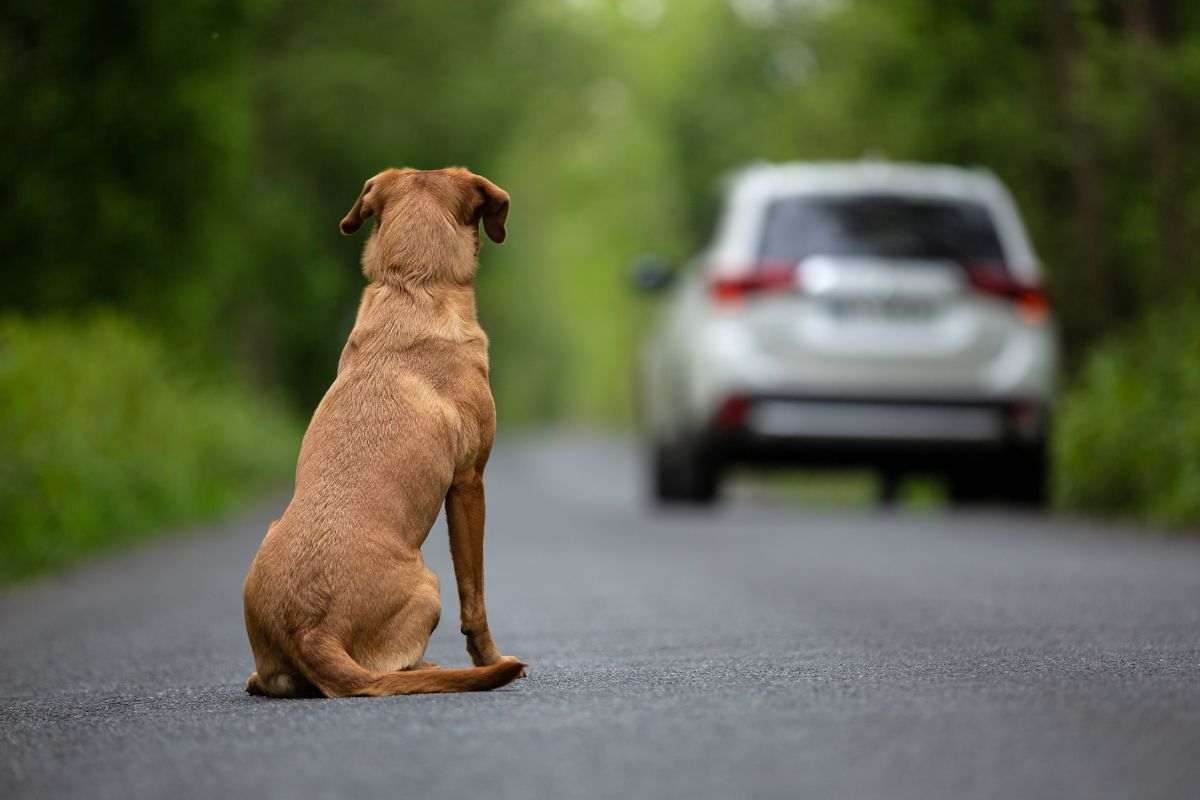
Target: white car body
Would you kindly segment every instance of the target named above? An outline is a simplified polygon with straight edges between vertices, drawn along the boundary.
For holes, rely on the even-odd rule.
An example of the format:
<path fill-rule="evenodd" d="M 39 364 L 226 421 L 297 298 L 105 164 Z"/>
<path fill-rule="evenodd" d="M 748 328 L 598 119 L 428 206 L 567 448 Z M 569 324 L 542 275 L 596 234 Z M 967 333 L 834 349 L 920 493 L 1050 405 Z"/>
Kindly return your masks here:
<path fill-rule="evenodd" d="M 752 166 L 733 176 L 711 245 L 688 264 L 673 289 L 662 318 L 643 350 L 639 374 L 641 412 L 649 441 L 666 459 L 657 470 L 687 470 L 705 461 L 715 481 L 723 467 L 736 462 L 862 463 L 902 470 L 935 461 L 938 467 L 1015 451 L 1032 452 L 1044 446 L 1055 383 L 1058 342 L 1041 287 L 1041 268 L 1010 194 L 991 172 L 940 166 L 860 162 Z M 906 257 L 854 252 L 853 235 L 829 221 L 853 221 L 856 214 L 876 215 L 876 249 L 919 247 L 888 227 L 906 214 L 927 227 L 923 236 L 942 235 L 931 220 L 946 218 L 976 238 L 969 243 L 992 254 L 986 262 L 968 264 L 942 257 Z M 788 229 L 788 214 L 850 254 L 817 252 L 763 266 L 767 245 L 803 253 L 805 235 Z M 993 227 L 994 239 L 983 236 L 985 221 Z M 936 246 L 956 247 L 950 236 Z"/>

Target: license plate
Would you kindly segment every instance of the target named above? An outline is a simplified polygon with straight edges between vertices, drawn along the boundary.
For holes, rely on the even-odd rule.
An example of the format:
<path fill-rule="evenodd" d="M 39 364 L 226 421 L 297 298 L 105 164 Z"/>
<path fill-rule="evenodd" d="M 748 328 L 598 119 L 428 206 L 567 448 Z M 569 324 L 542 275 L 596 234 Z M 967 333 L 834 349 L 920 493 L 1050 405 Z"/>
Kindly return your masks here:
<path fill-rule="evenodd" d="M 839 319 L 872 318 L 905 321 L 925 321 L 930 319 L 936 314 L 936 304 L 931 300 L 923 298 L 895 296 L 887 297 L 833 298 L 827 301 L 827 306 L 832 316 Z"/>
<path fill-rule="evenodd" d="M 917 406 L 847 402 L 788 401 L 762 401 L 754 406 L 749 419 L 750 428 L 761 435 L 806 438 L 910 441 L 998 441 L 1002 434 L 1001 418 L 994 409 L 965 406 Z"/>

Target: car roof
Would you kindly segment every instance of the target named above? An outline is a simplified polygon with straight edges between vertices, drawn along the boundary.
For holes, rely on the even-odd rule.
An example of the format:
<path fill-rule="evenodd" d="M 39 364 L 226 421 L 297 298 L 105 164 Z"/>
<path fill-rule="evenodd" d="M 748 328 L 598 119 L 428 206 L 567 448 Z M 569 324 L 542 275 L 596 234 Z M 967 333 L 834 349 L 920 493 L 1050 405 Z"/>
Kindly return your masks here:
<path fill-rule="evenodd" d="M 811 194 L 891 193 L 979 202 L 991 211 L 1010 268 L 1029 279 L 1036 279 L 1041 271 L 1014 201 L 1002 182 L 990 170 L 937 164 L 901 163 L 868 159 L 854 162 L 798 162 L 777 164 L 765 163 L 752 164 L 730 175 L 726 182 L 727 201 L 710 254 L 716 262 L 737 264 L 753 257 L 762 219 L 768 205 L 780 197 Z"/>
<path fill-rule="evenodd" d="M 967 169 L 948 165 L 903 163 L 874 160 L 864 160 L 853 162 L 799 162 L 780 164 L 753 164 L 732 175 L 733 191 L 738 194 L 766 194 L 774 196 L 801 193 L 832 193 L 873 191 L 936 195 L 987 201 L 1003 188 L 993 173 L 983 168 Z"/>

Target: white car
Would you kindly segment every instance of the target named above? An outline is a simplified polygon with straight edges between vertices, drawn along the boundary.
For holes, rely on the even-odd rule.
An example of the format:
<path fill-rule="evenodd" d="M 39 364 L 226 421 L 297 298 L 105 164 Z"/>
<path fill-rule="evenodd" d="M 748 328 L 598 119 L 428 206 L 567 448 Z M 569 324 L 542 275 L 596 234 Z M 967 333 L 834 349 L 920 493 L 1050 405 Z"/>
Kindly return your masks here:
<path fill-rule="evenodd" d="M 755 165 L 732 177 L 711 245 L 675 275 L 650 258 L 635 268 L 634 279 L 643 289 L 671 288 L 663 314 L 640 355 L 637 382 L 639 409 L 651 455 L 651 492 L 659 501 L 712 502 L 727 468 L 740 464 L 865 465 L 879 469 L 889 492 L 907 472 L 939 472 L 948 478 L 951 499 L 962 501 L 997 498 L 1039 505 L 1046 496 L 1046 448 L 1056 374 L 1057 338 L 1037 258 L 1010 194 L 991 172 L 946 166 L 863 162 Z"/>

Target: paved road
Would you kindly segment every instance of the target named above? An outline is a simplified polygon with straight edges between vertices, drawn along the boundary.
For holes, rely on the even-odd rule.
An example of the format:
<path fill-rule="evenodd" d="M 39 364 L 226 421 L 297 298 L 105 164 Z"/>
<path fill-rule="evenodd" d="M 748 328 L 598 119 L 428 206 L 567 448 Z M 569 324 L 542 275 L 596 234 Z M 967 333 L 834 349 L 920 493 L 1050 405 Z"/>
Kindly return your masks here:
<path fill-rule="evenodd" d="M 146 797 L 679 798 L 1200 797 L 1200 544 L 1081 523 L 1001 514 L 816 512 L 743 498 L 715 514 L 649 514 L 636 502 L 634 457 L 621 443 L 551 436 L 500 444 L 490 473 L 489 594 L 494 632 L 502 648 L 531 662 L 529 679 L 495 693 L 360 700 L 269 701 L 241 693 L 251 662 L 241 625 L 239 591 L 243 571 L 278 502 L 216 530 L 196 532 L 7 594 L 0 601 L 0 797 Z M 443 578 L 444 620 L 429 655 L 442 663 L 464 663 L 444 534 L 439 528 L 426 546 L 430 562 Z"/>

